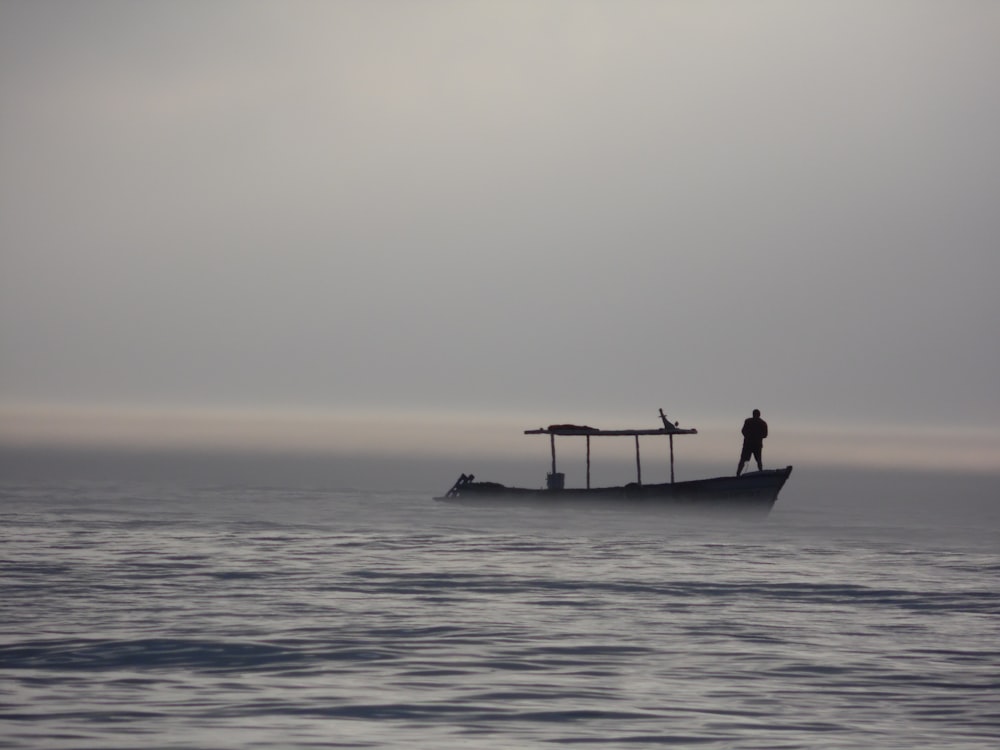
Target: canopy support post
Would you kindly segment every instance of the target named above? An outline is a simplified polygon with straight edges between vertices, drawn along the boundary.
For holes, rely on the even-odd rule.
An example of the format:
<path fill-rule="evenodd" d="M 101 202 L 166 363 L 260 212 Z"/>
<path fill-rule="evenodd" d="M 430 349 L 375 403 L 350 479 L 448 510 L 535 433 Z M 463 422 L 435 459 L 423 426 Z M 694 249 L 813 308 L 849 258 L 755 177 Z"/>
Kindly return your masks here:
<path fill-rule="evenodd" d="M 637 471 L 637 482 L 640 486 L 642 485 L 641 470 L 640 454 L 639 447 L 639 436 L 635 434 L 636 461 Z"/>
<path fill-rule="evenodd" d="M 670 468 L 671 484 L 675 483 L 674 482 L 674 455 L 673 438 L 673 434 L 669 434 L 670 454 Z"/>
<path fill-rule="evenodd" d="M 590 444 L 590 435 L 586 435 L 586 486 L 589 491 L 591 484 L 591 467 Z"/>
<path fill-rule="evenodd" d="M 555 434 L 550 434 L 551 455 L 552 461 L 552 468 L 551 473 L 554 475 L 556 472 L 556 459 L 555 438 Z"/>

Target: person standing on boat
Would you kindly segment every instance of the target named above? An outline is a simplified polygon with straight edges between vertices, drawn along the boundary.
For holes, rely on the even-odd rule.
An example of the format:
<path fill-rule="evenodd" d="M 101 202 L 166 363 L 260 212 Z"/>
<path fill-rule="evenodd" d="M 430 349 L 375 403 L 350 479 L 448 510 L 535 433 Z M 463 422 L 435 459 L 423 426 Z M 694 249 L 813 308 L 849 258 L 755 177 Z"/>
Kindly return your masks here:
<path fill-rule="evenodd" d="M 752 417 L 746 419 L 742 428 L 744 440 L 736 476 L 740 476 L 746 463 L 751 457 L 755 458 L 759 470 L 763 470 L 762 465 L 762 442 L 768 435 L 768 427 L 766 422 L 760 418 L 760 409 L 754 409 Z"/>

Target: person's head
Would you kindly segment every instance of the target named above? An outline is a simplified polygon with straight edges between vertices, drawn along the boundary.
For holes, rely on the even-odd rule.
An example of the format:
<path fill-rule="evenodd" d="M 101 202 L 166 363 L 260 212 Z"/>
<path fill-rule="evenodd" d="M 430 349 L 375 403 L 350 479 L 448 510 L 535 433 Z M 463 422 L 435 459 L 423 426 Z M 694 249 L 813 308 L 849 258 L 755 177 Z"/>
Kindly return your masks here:
<path fill-rule="evenodd" d="M 759 409 L 754 409 L 753 412 L 753 417 L 758 418 L 760 417 L 761 413 Z"/>

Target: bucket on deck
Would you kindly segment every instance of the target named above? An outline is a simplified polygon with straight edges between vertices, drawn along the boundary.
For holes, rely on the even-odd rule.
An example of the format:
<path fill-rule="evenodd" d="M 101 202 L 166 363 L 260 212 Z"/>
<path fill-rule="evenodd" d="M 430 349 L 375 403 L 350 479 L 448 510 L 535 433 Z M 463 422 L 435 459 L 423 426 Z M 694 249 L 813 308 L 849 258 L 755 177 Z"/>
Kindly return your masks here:
<path fill-rule="evenodd" d="M 556 472 L 547 474 L 547 488 L 550 490 L 563 490 L 564 486 L 565 474 L 561 472 Z"/>

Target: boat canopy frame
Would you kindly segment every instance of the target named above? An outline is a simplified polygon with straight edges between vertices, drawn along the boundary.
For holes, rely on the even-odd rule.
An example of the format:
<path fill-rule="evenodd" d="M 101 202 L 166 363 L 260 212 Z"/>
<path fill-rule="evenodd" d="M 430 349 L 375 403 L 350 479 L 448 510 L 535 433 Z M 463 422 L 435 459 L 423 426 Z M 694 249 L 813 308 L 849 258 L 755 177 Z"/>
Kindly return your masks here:
<path fill-rule="evenodd" d="M 677 423 L 671 423 L 661 407 L 659 414 L 664 426 L 656 429 L 628 429 L 608 430 L 598 429 L 586 426 L 567 425 L 552 425 L 546 428 L 533 429 L 523 431 L 527 435 L 546 434 L 550 436 L 552 468 L 551 475 L 557 475 L 557 466 L 555 440 L 556 436 L 565 437 L 577 437 L 582 436 L 586 438 L 586 489 L 591 489 L 591 462 L 590 437 L 616 437 L 629 436 L 634 437 L 636 458 L 637 484 L 642 485 L 642 478 L 639 436 L 668 436 L 670 449 L 670 481 L 672 485 L 675 481 L 673 436 L 683 434 L 698 434 L 697 428 L 680 428 Z"/>

